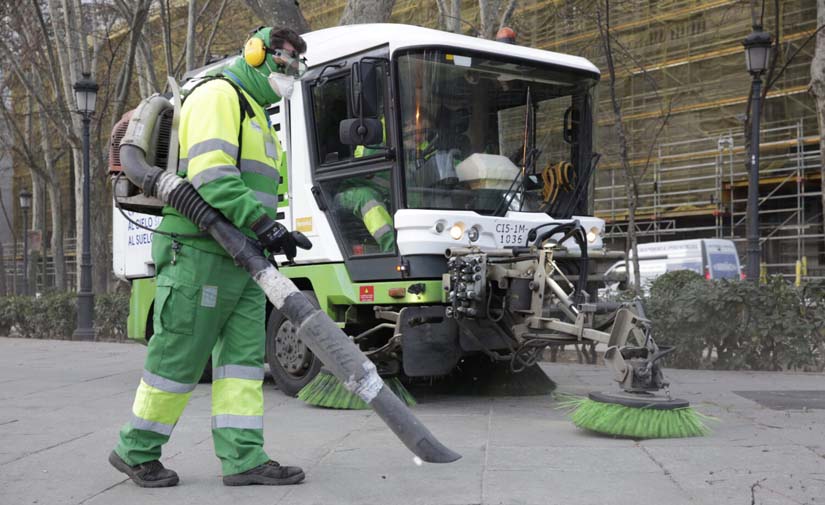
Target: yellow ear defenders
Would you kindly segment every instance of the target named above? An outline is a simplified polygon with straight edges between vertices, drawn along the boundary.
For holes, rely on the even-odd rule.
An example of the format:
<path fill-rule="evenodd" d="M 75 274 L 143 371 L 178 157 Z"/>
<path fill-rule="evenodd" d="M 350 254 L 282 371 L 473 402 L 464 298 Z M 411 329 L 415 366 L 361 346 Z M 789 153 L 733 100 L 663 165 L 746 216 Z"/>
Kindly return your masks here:
<path fill-rule="evenodd" d="M 258 67 L 264 63 L 266 56 L 266 48 L 263 40 L 254 36 L 253 38 L 248 39 L 244 47 L 244 59 L 251 67 Z"/>
<path fill-rule="evenodd" d="M 267 33 L 263 34 L 268 38 L 269 34 L 266 26 L 262 26 L 257 28 L 250 33 L 250 37 L 245 44 L 243 53 L 245 61 L 252 67 L 259 67 L 265 62 L 266 56 L 266 46 L 263 39 L 255 36 L 257 34 L 263 30 L 267 30 Z"/>

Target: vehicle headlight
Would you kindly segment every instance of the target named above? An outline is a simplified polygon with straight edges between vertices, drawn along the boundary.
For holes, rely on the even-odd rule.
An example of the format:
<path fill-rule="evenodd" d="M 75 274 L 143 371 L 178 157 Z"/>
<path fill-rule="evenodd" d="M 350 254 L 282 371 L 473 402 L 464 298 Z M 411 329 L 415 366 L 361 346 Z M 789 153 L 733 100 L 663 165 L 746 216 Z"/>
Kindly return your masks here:
<path fill-rule="evenodd" d="M 589 243 L 594 243 L 598 238 L 600 234 L 601 230 L 597 227 L 596 228 L 595 226 L 590 228 L 586 235 Z"/>
<path fill-rule="evenodd" d="M 462 222 L 455 222 L 449 231 L 449 234 L 453 240 L 460 240 L 464 236 L 465 228 L 465 224 Z"/>
<path fill-rule="evenodd" d="M 473 226 L 467 231 L 467 235 L 470 242 L 474 242 L 478 240 L 480 235 L 480 232 L 478 227 L 477 226 Z"/>

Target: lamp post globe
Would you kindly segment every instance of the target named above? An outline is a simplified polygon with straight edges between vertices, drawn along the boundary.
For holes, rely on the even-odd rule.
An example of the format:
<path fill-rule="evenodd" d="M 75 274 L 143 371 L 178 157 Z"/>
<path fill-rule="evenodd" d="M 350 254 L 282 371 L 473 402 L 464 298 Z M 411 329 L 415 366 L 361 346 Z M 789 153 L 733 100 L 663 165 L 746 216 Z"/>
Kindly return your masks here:
<path fill-rule="evenodd" d="M 75 83 L 73 87 L 75 95 L 77 110 L 82 115 L 87 116 L 94 113 L 96 104 L 96 95 L 99 88 L 98 84 L 91 78 L 89 72 L 83 72 L 81 78 Z"/>
<path fill-rule="evenodd" d="M 23 291 L 24 296 L 30 293 L 29 285 L 28 266 L 28 212 L 31 207 L 32 201 L 32 193 L 26 189 L 22 189 L 19 194 L 19 201 L 23 219 L 22 227 L 23 229 L 23 278 L 24 282 Z"/>
<path fill-rule="evenodd" d="M 772 39 L 769 33 L 763 31 L 761 26 L 754 26 L 752 32 L 747 36 L 743 42 L 745 49 L 747 71 L 753 75 L 760 75 L 767 70 L 772 43 Z"/>
<path fill-rule="evenodd" d="M 82 249 L 80 261 L 80 283 L 77 300 L 77 326 L 72 338 L 76 340 L 91 340 L 95 339 L 94 324 L 94 296 L 92 292 L 91 273 L 92 266 L 90 251 L 90 184 L 89 175 L 90 153 L 90 126 L 91 116 L 95 110 L 98 85 L 90 76 L 89 72 L 84 72 L 81 78 L 74 85 L 77 112 L 83 116 L 83 169 L 82 192 Z"/>
<path fill-rule="evenodd" d="M 760 131 L 762 82 L 761 77 L 768 67 L 770 52 L 772 45 L 772 37 L 761 29 L 757 24 L 743 42 L 745 53 L 747 70 L 752 76 L 751 124 L 750 141 L 749 171 L 747 217 L 747 276 L 750 281 L 758 283 L 760 276 L 761 249 L 759 241 L 759 169 Z"/>

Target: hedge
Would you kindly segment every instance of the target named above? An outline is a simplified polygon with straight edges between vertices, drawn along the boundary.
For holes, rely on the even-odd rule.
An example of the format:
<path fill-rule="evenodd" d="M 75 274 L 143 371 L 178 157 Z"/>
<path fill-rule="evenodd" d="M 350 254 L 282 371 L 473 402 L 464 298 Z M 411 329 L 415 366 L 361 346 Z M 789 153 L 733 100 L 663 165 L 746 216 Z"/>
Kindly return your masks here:
<path fill-rule="evenodd" d="M 757 286 L 750 282 L 734 281 L 709 281 L 691 271 L 676 271 L 662 275 L 651 284 L 649 292 L 642 297 L 647 318 L 651 320 L 653 336 L 659 344 L 676 346 L 676 351 L 666 358 L 666 366 L 682 368 L 825 371 L 825 282 L 810 282 L 798 287 L 777 277 Z M 35 297 L 16 296 L 0 298 L 0 335 L 14 334 L 26 338 L 70 338 L 76 326 L 76 297 L 74 293 L 56 293 Z M 98 340 L 125 340 L 129 301 L 129 293 L 95 295 L 95 323 Z"/>
<path fill-rule="evenodd" d="M 11 335 L 27 338 L 69 339 L 76 328 L 76 293 L 49 293 L 37 297 L 23 296 L 10 296 L 0 297 L 0 335 Z M 95 294 L 95 328 L 98 340 L 122 340 L 126 338 L 126 324 L 129 308 L 129 293 Z"/>
<path fill-rule="evenodd" d="M 825 282 L 808 282 L 798 287 L 778 277 L 769 279 L 767 283 L 758 285 L 742 281 L 709 281 L 691 271 L 677 271 L 665 274 L 654 281 L 643 299 L 647 317 L 652 321 L 652 333 L 657 343 L 677 346 L 676 351 L 668 358 L 665 365 L 680 368 L 825 371 Z"/>

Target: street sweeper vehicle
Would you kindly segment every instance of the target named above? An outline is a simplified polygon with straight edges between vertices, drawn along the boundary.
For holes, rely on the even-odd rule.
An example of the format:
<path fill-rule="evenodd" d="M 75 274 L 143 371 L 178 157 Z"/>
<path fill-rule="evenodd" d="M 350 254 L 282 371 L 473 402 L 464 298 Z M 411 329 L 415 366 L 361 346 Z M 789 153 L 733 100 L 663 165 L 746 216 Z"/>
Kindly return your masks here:
<path fill-rule="evenodd" d="M 512 375 L 534 367 L 548 345 L 602 343 L 608 347 L 603 359 L 619 384 L 615 391 L 594 393 L 574 406 L 585 416 L 584 428 L 604 423 L 613 410 L 688 416 L 687 403 L 668 396 L 659 360 L 668 352 L 654 343 L 640 306 L 601 302 L 596 296 L 606 269 L 622 255 L 604 250 L 601 235 L 605 222 L 588 214 L 590 183 L 600 156 L 593 147 L 593 119 L 599 70 L 583 58 L 405 25 L 348 25 L 305 34 L 308 70 L 289 99 L 269 111 L 288 159 L 281 169 L 278 218 L 287 228 L 301 232 L 314 244 L 290 261 L 276 256 L 278 280 L 269 282 L 266 358 L 279 389 L 319 406 L 374 405 L 357 392 L 348 367 L 342 368 L 283 304 L 285 278 L 305 303 L 329 322 L 310 331 L 342 331 L 353 348 L 367 357 L 374 375 L 392 379 L 395 393 L 410 403 L 397 377 L 435 379 L 452 374 L 467 359 L 478 357 L 507 366 Z M 151 337 L 153 287 L 149 229 L 158 222 L 159 200 L 176 207 L 187 204 L 164 199 L 160 173 L 177 182 L 176 100 L 158 96 L 146 100 L 113 131 L 115 203 L 129 218 L 115 211 L 115 271 L 133 282 L 129 337 L 142 339 Z M 156 171 L 144 180 L 130 173 L 123 146 L 134 159 L 137 150 Z M 183 90 L 203 76 L 220 72 L 222 62 L 202 70 Z M 620 434 L 639 436 L 626 426 Z"/>

